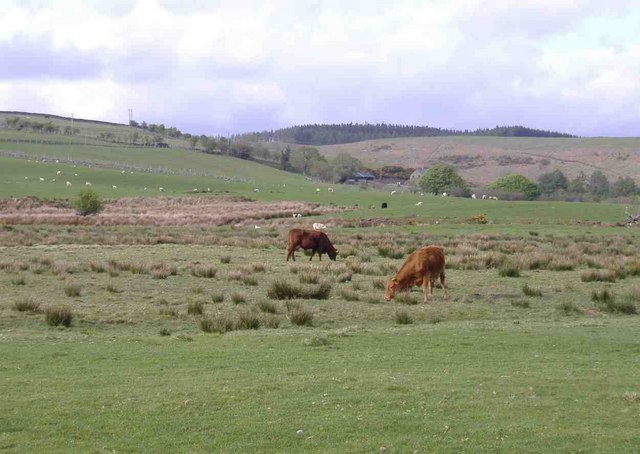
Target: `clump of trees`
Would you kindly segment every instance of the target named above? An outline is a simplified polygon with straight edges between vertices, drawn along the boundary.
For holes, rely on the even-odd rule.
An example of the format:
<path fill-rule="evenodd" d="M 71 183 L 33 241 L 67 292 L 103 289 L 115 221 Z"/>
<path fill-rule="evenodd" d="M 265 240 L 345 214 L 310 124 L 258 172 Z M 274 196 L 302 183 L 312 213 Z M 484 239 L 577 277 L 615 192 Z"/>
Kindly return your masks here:
<path fill-rule="evenodd" d="M 536 199 L 540 195 L 540 190 L 538 185 L 523 175 L 515 174 L 510 175 L 506 175 L 497 179 L 496 181 L 488 185 L 487 188 L 499 191 L 508 194 L 522 194 L 523 198 L 530 200 Z"/>
<path fill-rule="evenodd" d="M 32 120 L 16 116 L 14 117 L 8 117 L 5 121 L 6 128 L 23 131 L 24 130 L 29 130 L 35 132 L 42 132 L 52 134 L 60 134 L 61 128 L 53 123 L 52 121 L 42 122 L 36 120 Z M 68 135 L 77 134 L 80 130 L 68 126 L 63 129 L 63 133 Z"/>
<path fill-rule="evenodd" d="M 278 141 L 306 145 L 324 145 L 355 142 L 385 138 L 410 137 L 459 136 L 463 135 L 482 136 L 523 137 L 575 137 L 569 134 L 528 128 L 521 126 L 497 126 L 493 128 L 471 130 L 458 130 L 425 126 L 389 124 L 383 123 L 375 124 L 344 123 L 340 124 L 311 124 L 295 126 L 281 129 L 251 133 L 245 135 L 253 140 L 272 141 Z"/>
<path fill-rule="evenodd" d="M 469 184 L 458 174 L 454 166 L 446 164 L 435 164 L 426 170 L 419 181 L 420 187 L 426 192 L 434 194 L 439 194 L 444 192 L 456 196 L 470 196 Z"/>

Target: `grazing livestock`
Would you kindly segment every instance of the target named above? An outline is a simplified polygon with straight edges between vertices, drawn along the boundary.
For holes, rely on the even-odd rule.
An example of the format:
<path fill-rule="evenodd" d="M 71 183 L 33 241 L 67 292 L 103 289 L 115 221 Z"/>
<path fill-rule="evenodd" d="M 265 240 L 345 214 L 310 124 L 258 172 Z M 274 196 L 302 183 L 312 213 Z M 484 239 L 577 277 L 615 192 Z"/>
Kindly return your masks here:
<path fill-rule="evenodd" d="M 471 197 L 472 199 L 476 199 L 476 194 L 472 194 Z"/>
<path fill-rule="evenodd" d="M 85 182 L 85 185 L 88 186 L 92 186 L 91 182 L 87 182 L 89 181 Z"/>
<path fill-rule="evenodd" d="M 162 187 L 160 187 L 159 190 L 160 192 L 164 192 L 166 190 Z"/>
<path fill-rule="evenodd" d="M 72 183 L 70 181 L 66 181 L 66 186 L 68 187 L 72 186 Z"/>
<path fill-rule="evenodd" d="M 320 188 L 316 188 L 316 192 L 320 192 L 321 191 Z"/>
<path fill-rule="evenodd" d="M 334 191 L 334 189 L 330 187 L 328 188 L 328 192 L 329 192 L 333 193 Z"/>
<path fill-rule="evenodd" d="M 395 191 L 394 189 L 392 192 L 391 190 L 391 195 L 393 195 L 397 193 L 396 189 Z"/>
<path fill-rule="evenodd" d="M 322 230 L 327 228 L 326 225 L 325 225 L 321 223 L 313 223 L 313 229 L 316 230 Z"/>
<path fill-rule="evenodd" d="M 487 196 L 483 194 L 482 198 L 483 200 L 487 198 Z"/>
<path fill-rule="evenodd" d="M 421 201 L 420 201 L 416 203 L 416 206 L 420 206 L 424 203 Z"/>
<path fill-rule="evenodd" d="M 112 185 L 112 189 L 117 189 L 117 186 L 116 185 Z"/>
<path fill-rule="evenodd" d="M 327 235 L 323 232 L 312 230 L 293 229 L 289 231 L 288 240 L 288 247 L 287 262 L 291 257 L 295 262 L 295 250 L 300 247 L 305 250 L 312 250 L 310 261 L 315 253 L 318 253 L 320 261 L 322 254 L 327 253 L 330 259 L 335 261 L 338 252 L 331 243 Z"/>
<path fill-rule="evenodd" d="M 401 268 L 392 279 L 388 281 L 384 297 L 386 301 L 390 301 L 394 296 L 396 291 L 410 289 L 415 285 L 422 286 L 424 298 L 424 303 L 428 302 L 427 291 L 431 296 L 433 292 L 434 281 L 439 278 L 445 296 L 446 298 L 445 272 L 445 260 L 442 246 L 430 245 L 417 250 L 408 256 Z"/>
<path fill-rule="evenodd" d="M 387 202 L 383 202 L 381 205 L 382 210 L 383 209 L 386 209 L 388 206 Z"/>
<path fill-rule="evenodd" d="M 57 171 L 56 173 L 57 175 L 61 175 L 62 172 L 61 171 Z"/>
<path fill-rule="evenodd" d="M 445 192 L 443 192 L 442 195 L 443 197 L 447 197 L 449 195 Z"/>

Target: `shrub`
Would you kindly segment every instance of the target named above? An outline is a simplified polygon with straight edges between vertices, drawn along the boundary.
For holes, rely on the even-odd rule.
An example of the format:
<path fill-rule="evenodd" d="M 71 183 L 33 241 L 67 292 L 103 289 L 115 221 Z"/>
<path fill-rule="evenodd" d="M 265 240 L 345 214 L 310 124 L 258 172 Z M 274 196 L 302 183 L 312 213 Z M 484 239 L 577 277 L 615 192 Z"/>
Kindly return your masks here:
<path fill-rule="evenodd" d="M 582 273 L 581 276 L 581 280 L 584 282 L 602 281 L 603 282 L 616 282 L 616 272 L 609 270 L 590 270 Z"/>
<path fill-rule="evenodd" d="M 265 316 L 263 320 L 263 323 L 266 328 L 275 329 L 279 327 L 281 321 L 279 317 L 271 315 L 272 316 Z"/>
<path fill-rule="evenodd" d="M 506 263 L 502 265 L 502 266 L 499 270 L 499 275 L 503 277 L 520 277 L 520 270 L 517 264 L 513 263 Z"/>
<path fill-rule="evenodd" d="M 190 268 L 190 274 L 196 277 L 210 278 L 214 278 L 217 273 L 217 269 L 211 266 L 203 265 L 192 265 Z"/>
<path fill-rule="evenodd" d="M 122 291 L 120 290 L 111 283 L 110 283 L 106 285 L 106 290 L 112 293 L 121 293 Z"/>
<path fill-rule="evenodd" d="M 591 297 L 592 301 L 597 302 L 607 303 L 612 301 L 615 299 L 614 298 L 613 294 L 606 288 L 601 291 L 594 290 L 592 293 Z"/>
<path fill-rule="evenodd" d="M 489 222 L 485 215 L 481 214 L 477 214 L 466 219 L 467 224 L 468 223 L 479 224 L 486 224 Z"/>
<path fill-rule="evenodd" d="M 563 301 L 558 305 L 558 309 L 563 313 L 566 315 L 569 315 L 577 313 L 581 313 L 580 309 L 578 307 L 574 302 L 570 301 Z"/>
<path fill-rule="evenodd" d="M 379 298 L 374 296 L 369 296 L 364 300 L 369 304 L 381 304 L 382 302 L 383 301 Z"/>
<path fill-rule="evenodd" d="M 49 306 L 44 309 L 45 317 L 45 321 L 48 325 L 53 326 L 57 326 L 61 325 L 66 327 L 70 327 L 72 323 L 73 318 L 73 314 L 70 308 L 66 306 Z"/>
<path fill-rule="evenodd" d="M 295 309 L 299 309 L 302 307 L 302 303 L 299 301 L 294 301 L 288 300 L 285 302 L 285 306 L 288 312 L 290 312 L 294 310 Z"/>
<path fill-rule="evenodd" d="M 395 312 L 394 318 L 396 323 L 401 325 L 412 324 L 414 320 L 413 319 L 409 312 L 405 310 L 400 310 Z"/>
<path fill-rule="evenodd" d="M 247 311 L 238 314 L 237 319 L 236 325 L 236 329 L 259 329 L 262 323 L 260 317 L 257 315 Z"/>
<path fill-rule="evenodd" d="M 396 301 L 402 304 L 411 305 L 416 305 L 420 302 L 408 292 L 398 292 L 400 293 L 396 293 L 395 297 Z"/>
<path fill-rule="evenodd" d="M 200 329 L 204 332 L 210 333 L 217 332 L 222 334 L 223 333 L 234 330 L 235 326 L 234 321 L 230 318 L 226 316 L 222 315 L 214 315 L 207 317 L 201 318 L 198 322 Z"/>
<path fill-rule="evenodd" d="M 317 287 L 310 287 L 303 290 L 302 297 L 310 299 L 328 299 L 330 295 L 332 289 L 332 285 L 327 282 L 323 282 Z"/>
<path fill-rule="evenodd" d="M 337 276 L 336 280 L 338 283 L 342 283 L 346 282 L 351 281 L 353 275 L 352 272 L 345 272 Z"/>
<path fill-rule="evenodd" d="M 76 209 L 78 215 L 87 216 L 85 215 L 95 214 L 102 210 L 102 204 L 96 191 L 92 188 L 83 188 L 80 192 L 78 198 L 74 202 L 74 206 Z"/>
<path fill-rule="evenodd" d="M 271 302 L 272 301 L 263 300 L 258 303 L 258 307 L 261 311 L 265 313 L 276 314 L 277 312 L 277 307 L 275 303 Z"/>
<path fill-rule="evenodd" d="M 300 326 L 312 326 L 314 317 L 313 313 L 309 310 L 302 308 L 295 308 L 289 312 L 289 318 L 292 324 Z"/>
<path fill-rule="evenodd" d="M 378 246 L 378 252 L 381 257 L 389 258 L 394 259 L 399 259 L 405 256 L 404 251 L 397 249 L 393 249 L 389 247 Z"/>
<path fill-rule="evenodd" d="M 329 345 L 330 343 L 329 339 L 323 336 L 313 336 L 309 338 L 305 338 L 303 341 L 303 345 L 308 346 L 314 347 L 323 346 Z"/>
<path fill-rule="evenodd" d="M 162 308 L 160 308 L 159 313 L 161 315 L 167 316 L 174 317 L 174 318 L 178 316 L 178 314 L 176 310 L 172 308 L 164 307 Z"/>
<path fill-rule="evenodd" d="M 107 269 L 105 265 L 101 263 L 91 263 L 90 266 L 91 271 L 98 273 L 103 273 L 107 271 Z"/>
<path fill-rule="evenodd" d="M 243 284 L 251 286 L 257 286 L 258 284 L 258 282 L 256 278 L 252 276 L 246 276 L 241 279 L 241 280 L 243 283 Z"/>
<path fill-rule="evenodd" d="M 72 283 L 67 283 L 64 288 L 64 293 L 69 297 L 79 297 L 81 293 L 81 288 L 78 284 Z"/>
<path fill-rule="evenodd" d="M 522 289 L 523 293 L 527 296 L 539 297 L 542 296 L 542 292 L 540 289 L 536 289 L 532 287 L 525 283 L 522 287 Z"/>
<path fill-rule="evenodd" d="M 354 291 L 349 290 L 345 289 L 343 289 L 339 291 L 339 296 L 346 301 L 358 301 L 359 299 L 359 295 Z"/>
<path fill-rule="evenodd" d="M 40 303 L 35 300 L 31 297 L 25 297 L 27 298 L 22 298 L 16 301 L 13 306 L 13 309 L 20 312 L 29 312 L 36 313 L 40 312 Z"/>
<path fill-rule="evenodd" d="M 305 284 L 318 284 L 320 278 L 319 274 L 315 273 L 302 273 L 300 274 L 299 275 L 299 279 L 300 283 Z"/>
<path fill-rule="evenodd" d="M 303 290 L 300 286 L 293 285 L 288 283 L 284 281 L 274 281 L 271 285 L 267 292 L 267 296 L 272 299 L 284 300 L 285 299 L 292 299 L 301 297 Z"/>
<path fill-rule="evenodd" d="M 383 290 L 386 288 L 386 284 L 384 280 L 382 279 L 376 279 L 372 281 L 372 286 L 374 289 Z"/>
<path fill-rule="evenodd" d="M 16 286 L 22 286 L 26 285 L 26 280 L 24 276 L 19 276 L 11 279 L 11 283 Z"/>
<path fill-rule="evenodd" d="M 190 302 L 187 307 L 187 313 L 193 315 L 202 315 L 204 310 L 203 303 L 198 301 L 196 302 Z"/>
<path fill-rule="evenodd" d="M 230 255 L 220 256 L 220 262 L 224 264 L 227 264 L 231 262 L 231 257 Z"/>
<path fill-rule="evenodd" d="M 225 297 L 224 293 L 214 293 L 216 294 L 212 294 L 211 297 L 213 303 L 221 303 L 224 301 Z"/>
<path fill-rule="evenodd" d="M 246 303 L 247 299 L 247 295 L 244 293 L 240 292 L 236 292 L 231 295 L 231 299 L 234 304 L 241 304 Z"/>

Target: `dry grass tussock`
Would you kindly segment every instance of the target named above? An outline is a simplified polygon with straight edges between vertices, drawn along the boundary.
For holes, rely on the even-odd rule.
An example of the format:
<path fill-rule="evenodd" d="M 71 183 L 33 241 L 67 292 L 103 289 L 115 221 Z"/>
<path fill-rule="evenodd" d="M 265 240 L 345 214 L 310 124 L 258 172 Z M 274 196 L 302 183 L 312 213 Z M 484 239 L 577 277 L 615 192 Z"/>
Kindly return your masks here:
<path fill-rule="evenodd" d="M 318 215 L 341 211 L 342 208 L 302 202 L 259 202 L 236 197 L 134 197 L 119 199 L 105 202 L 103 211 L 97 216 L 78 216 L 68 201 L 47 201 L 30 198 L 0 200 L 0 223 L 9 225 L 24 224 L 77 225 L 207 225 L 226 225 L 235 224 L 246 225 L 265 221 L 271 219 L 283 218 L 290 219 L 293 213 L 305 213 L 305 215 Z"/>

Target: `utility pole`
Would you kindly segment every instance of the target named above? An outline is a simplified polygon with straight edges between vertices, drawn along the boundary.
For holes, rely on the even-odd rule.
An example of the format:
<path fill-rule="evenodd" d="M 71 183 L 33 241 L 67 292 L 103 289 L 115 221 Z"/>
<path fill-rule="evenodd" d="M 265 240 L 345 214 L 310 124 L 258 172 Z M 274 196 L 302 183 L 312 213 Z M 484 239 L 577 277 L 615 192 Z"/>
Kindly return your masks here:
<path fill-rule="evenodd" d="M 129 117 L 129 124 L 131 127 L 131 122 L 133 118 L 132 113 L 133 112 L 131 108 L 128 109 Z"/>

